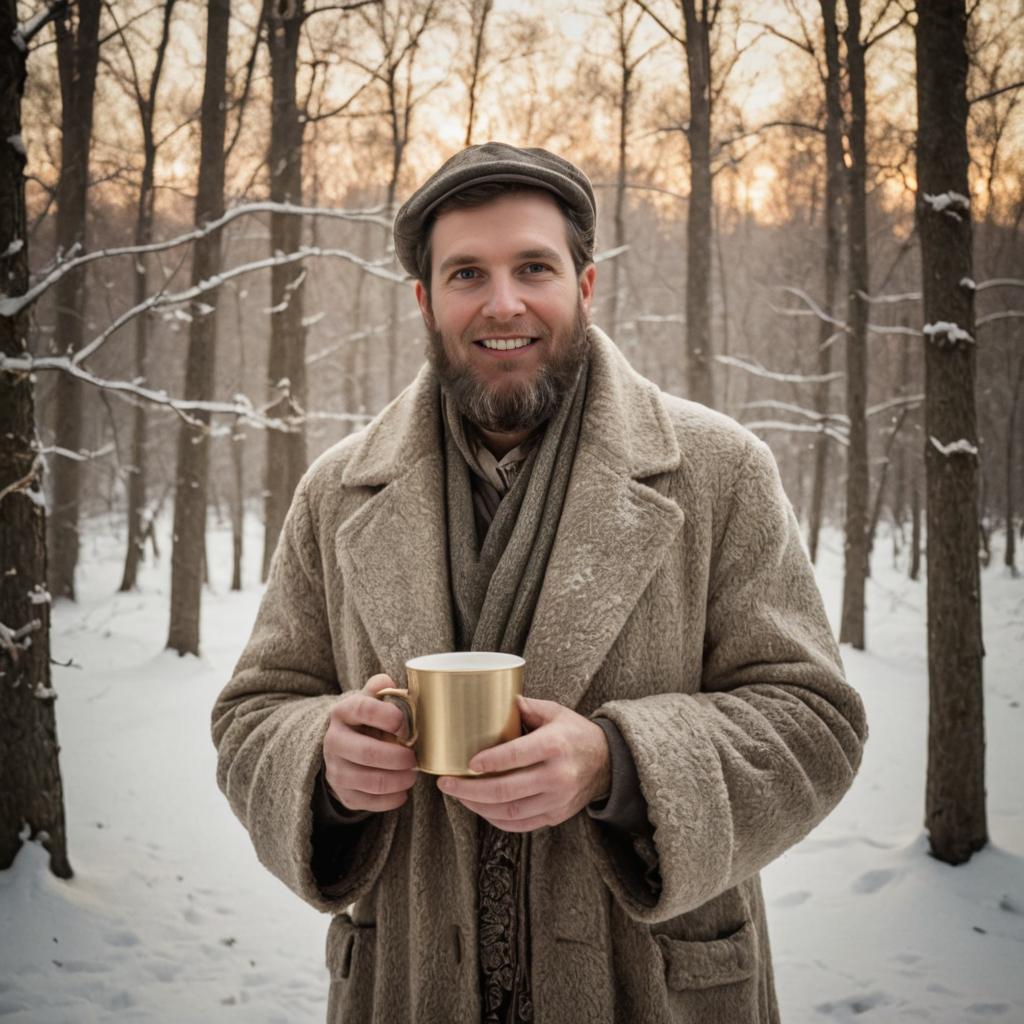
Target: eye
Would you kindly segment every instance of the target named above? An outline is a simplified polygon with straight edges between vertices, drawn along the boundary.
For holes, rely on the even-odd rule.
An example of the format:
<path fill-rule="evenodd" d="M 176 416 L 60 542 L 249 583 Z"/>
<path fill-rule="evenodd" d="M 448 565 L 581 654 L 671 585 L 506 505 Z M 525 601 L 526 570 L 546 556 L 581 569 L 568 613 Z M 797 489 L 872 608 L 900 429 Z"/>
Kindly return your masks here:
<path fill-rule="evenodd" d="M 527 264 L 524 269 L 531 275 L 541 273 L 547 272 L 551 269 L 545 264 L 536 262 Z"/>
<path fill-rule="evenodd" d="M 452 276 L 452 280 L 461 280 L 463 281 L 472 280 L 476 272 L 473 268 L 459 268 Z"/>

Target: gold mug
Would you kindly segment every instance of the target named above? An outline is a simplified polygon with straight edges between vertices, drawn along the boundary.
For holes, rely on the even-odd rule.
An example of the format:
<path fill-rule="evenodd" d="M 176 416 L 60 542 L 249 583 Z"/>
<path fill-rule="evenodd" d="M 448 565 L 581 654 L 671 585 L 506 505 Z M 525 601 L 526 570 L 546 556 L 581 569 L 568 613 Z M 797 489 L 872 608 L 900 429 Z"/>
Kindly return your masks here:
<path fill-rule="evenodd" d="M 522 693 L 525 661 L 519 656 L 493 652 L 453 652 L 416 657 L 406 662 L 407 689 L 388 687 L 374 694 L 379 700 L 388 697 L 399 698 L 409 708 L 411 736 L 397 741 L 415 750 L 418 770 L 435 775 L 475 776 L 482 774 L 468 769 L 469 760 L 479 751 L 517 737 L 522 733 L 516 696 Z"/>

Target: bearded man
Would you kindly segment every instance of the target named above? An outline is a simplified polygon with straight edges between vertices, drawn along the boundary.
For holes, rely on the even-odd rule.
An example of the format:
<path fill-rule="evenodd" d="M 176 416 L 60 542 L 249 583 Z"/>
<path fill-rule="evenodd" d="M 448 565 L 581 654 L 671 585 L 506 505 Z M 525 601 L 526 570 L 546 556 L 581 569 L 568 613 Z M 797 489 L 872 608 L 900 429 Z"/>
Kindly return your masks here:
<path fill-rule="evenodd" d="M 411 275 L 429 337 L 428 361 L 414 382 L 367 427 L 320 455 L 297 488 L 251 638 L 212 715 L 220 784 L 267 867 L 309 903 L 334 915 L 327 938 L 330 1021 L 763 1024 L 779 1021 L 759 871 L 821 821 L 852 783 L 867 734 L 862 703 L 848 684 L 772 455 L 761 441 L 723 414 L 668 395 L 633 371 L 611 340 L 588 322 L 595 289 L 593 190 L 581 169 L 547 151 L 489 143 L 456 153 L 405 203 L 395 221 L 396 254 Z M 372 696 L 398 679 L 412 656 L 455 650 L 501 651 L 525 657 L 524 735 L 480 752 L 468 765 L 481 776 L 436 778 L 417 772 L 401 710 Z"/>

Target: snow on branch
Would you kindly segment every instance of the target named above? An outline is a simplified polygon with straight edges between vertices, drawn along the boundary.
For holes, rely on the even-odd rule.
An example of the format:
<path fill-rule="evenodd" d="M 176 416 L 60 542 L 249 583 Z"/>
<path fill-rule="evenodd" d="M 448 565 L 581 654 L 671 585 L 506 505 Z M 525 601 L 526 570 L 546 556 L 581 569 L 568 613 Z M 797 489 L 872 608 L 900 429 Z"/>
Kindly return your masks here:
<path fill-rule="evenodd" d="M 148 388 L 134 382 L 104 379 L 97 376 L 79 365 L 67 356 L 10 358 L 0 355 L 0 371 L 19 373 L 30 373 L 42 370 L 58 370 L 99 388 L 131 395 L 156 405 L 172 409 L 193 426 L 205 427 L 205 423 L 188 414 L 200 411 L 236 415 L 255 425 L 268 429 L 289 430 L 289 425 L 277 418 L 267 417 L 254 407 L 249 399 L 242 395 L 236 395 L 233 402 L 224 402 L 177 399 L 170 397 L 165 391 Z"/>
<path fill-rule="evenodd" d="M 975 289 L 980 291 L 995 287 L 1017 287 L 1024 288 L 1024 279 L 1004 278 L 992 279 L 976 284 Z"/>
<path fill-rule="evenodd" d="M 305 363 L 307 367 L 328 357 L 351 343 L 381 334 L 388 330 L 389 325 L 385 323 L 353 332 L 328 346 L 306 357 Z M 420 320 L 421 312 L 417 309 L 400 317 L 398 322 L 402 323 L 411 320 Z"/>
<path fill-rule="evenodd" d="M 891 409 L 904 407 L 909 409 L 918 406 L 923 402 L 925 398 L 924 394 L 917 394 L 913 395 L 896 397 L 869 407 L 867 408 L 865 413 L 866 417 L 871 417 Z"/>
<path fill-rule="evenodd" d="M 979 318 L 975 324 L 979 327 L 988 323 L 1000 320 L 1024 318 L 1024 311 L 1020 310 L 1005 310 L 991 313 Z"/>
<path fill-rule="evenodd" d="M 30 42 L 49 22 L 65 16 L 69 5 L 69 0 L 52 0 L 49 4 L 25 22 L 18 24 L 12 35 L 12 40 L 19 51 L 26 53 Z"/>
<path fill-rule="evenodd" d="M 922 297 L 921 292 L 911 292 L 894 295 L 888 295 L 872 296 L 862 291 L 858 290 L 858 294 L 866 301 L 870 304 L 892 304 L 916 301 L 920 301 Z"/>
<path fill-rule="evenodd" d="M 758 364 L 736 357 L 723 355 L 715 355 L 714 360 L 727 366 L 733 366 L 760 377 L 786 383 L 825 383 L 841 379 L 845 376 L 842 372 L 836 371 L 826 374 L 796 374 L 771 371 Z"/>
<path fill-rule="evenodd" d="M 922 330 L 928 340 L 942 348 L 950 348 L 962 341 L 973 344 L 975 340 L 967 331 L 955 323 L 943 321 L 926 324 Z"/>
<path fill-rule="evenodd" d="M 324 249 L 317 247 L 301 247 L 293 252 L 283 253 L 234 267 L 177 293 L 159 291 L 124 312 L 108 325 L 103 331 L 70 357 L 76 365 L 81 363 L 98 349 L 115 333 L 125 325 L 148 311 L 181 304 L 195 299 L 199 296 L 215 290 L 228 281 L 245 274 L 275 266 L 297 262 L 310 257 L 343 259 L 354 264 L 369 273 L 397 283 L 406 280 L 405 275 L 387 269 L 377 262 L 367 261 L 346 250 Z M 203 306 L 199 311 L 201 315 L 213 312 L 213 307 Z M 0 315 L 4 305 L 0 301 Z M 185 319 L 192 318 L 186 314 Z"/>
<path fill-rule="evenodd" d="M 54 445 L 38 449 L 39 455 L 55 454 L 76 461 L 83 462 L 107 456 L 117 450 L 112 442 L 94 451 L 82 450 L 76 452 L 60 446 Z"/>
<path fill-rule="evenodd" d="M 978 448 L 966 439 L 959 439 L 948 444 L 944 445 L 933 436 L 929 436 L 929 441 L 942 455 L 947 457 L 951 455 L 960 453 L 972 455 L 976 457 L 978 454 Z"/>
<path fill-rule="evenodd" d="M 0 622 L 0 648 L 6 651 L 12 663 L 16 663 L 20 652 L 29 650 L 32 643 L 31 633 L 38 631 L 43 627 L 40 619 L 33 619 L 16 629 Z"/>
<path fill-rule="evenodd" d="M 849 426 L 849 418 L 843 413 L 823 413 L 794 404 L 776 400 L 767 399 L 744 403 L 740 408 L 768 408 L 791 412 L 797 415 L 820 422 L 833 422 L 845 428 Z"/>
<path fill-rule="evenodd" d="M 970 209 L 970 201 L 968 197 L 956 191 L 948 191 L 943 193 L 933 195 L 926 193 L 922 197 L 924 202 L 935 212 L 943 212 L 959 220 L 960 218 L 957 208 L 969 213 Z"/>
<path fill-rule="evenodd" d="M 805 290 L 791 286 L 779 286 L 780 290 L 793 295 L 806 305 L 807 309 L 780 308 L 770 304 L 773 311 L 783 315 L 800 316 L 815 316 L 819 319 L 845 330 L 849 329 L 847 324 L 826 313 L 811 297 Z"/>
<path fill-rule="evenodd" d="M 194 242 L 219 230 L 240 217 L 263 213 L 272 213 L 299 216 L 312 216 L 374 223 L 390 229 L 391 223 L 382 214 L 383 207 L 350 210 L 321 207 L 301 207 L 290 204 L 266 201 L 243 204 L 232 208 L 215 220 L 171 239 L 146 244 L 102 249 L 76 256 L 77 247 L 52 267 L 44 272 L 45 276 L 21 296 L 0 298 L 0 316 L 14 316 L 32 304 L 68 273 L 96 260 L 122 256 L 135 256 L 165 251 Z M 405 275 L 396 275 L 396 280 L 405 281 Z"/>
<path fill-rule="evenodd" d="M 849 446 L 849 441 L 845 434 L 833 428 L 823 424 L 818 425 L 786 422 L 786 421 L 763 420 L 744 423 L 743 426 L 750 430 L 774 430 L 818 433 L 822 433 L 844 446 Z"/>
<path fill-rule="evenodd" d="M 629 251 L 630 245 L 627 244 L 603 251 L 594 255 L 593 262 L 596 264 L 613 259 Z"/>

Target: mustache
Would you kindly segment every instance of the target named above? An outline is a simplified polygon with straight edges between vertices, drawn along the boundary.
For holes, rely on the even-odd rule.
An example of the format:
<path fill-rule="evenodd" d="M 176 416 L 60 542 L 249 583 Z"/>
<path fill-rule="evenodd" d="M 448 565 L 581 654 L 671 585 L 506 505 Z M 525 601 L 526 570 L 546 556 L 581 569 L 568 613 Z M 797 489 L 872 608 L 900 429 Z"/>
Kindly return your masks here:
<path fill-rule="evenodd" d="M 468 342 L 474 342 L 480 339 L 498 336 L 513 336 L 535 338 L 543 340 L 549 338 L 549 332 L 536 325 L 530 325 L 521 321 L 510 321 L 506 322 L 489 322 L 485 324 L 475 325 L 463 332 L 462 340 Z"/>

